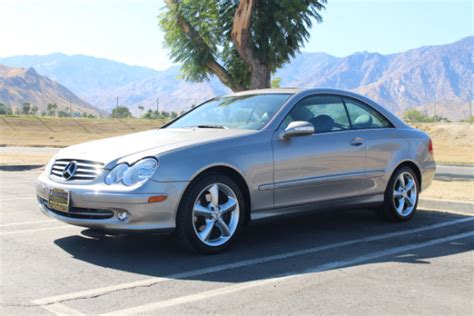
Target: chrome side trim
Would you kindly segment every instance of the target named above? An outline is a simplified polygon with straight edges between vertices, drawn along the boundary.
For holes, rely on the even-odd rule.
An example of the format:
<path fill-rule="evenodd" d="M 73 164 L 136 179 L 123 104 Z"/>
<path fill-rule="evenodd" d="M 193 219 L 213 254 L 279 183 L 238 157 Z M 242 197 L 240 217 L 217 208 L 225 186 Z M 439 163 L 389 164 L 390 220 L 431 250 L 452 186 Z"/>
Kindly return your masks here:
<path fill-rule="evenodd" d="M 258 188 L 259 191 L 270 191 L 275 189 L 275 185 L 273 184 L 262 184 L 264 185 L 260 185 Z"/>
<path fill-rule="evenodd" d="M 328 182 L 341 181 L 357 179 L 366 178 L 365 172 L 355 172 L 353 173 L 349 173 L 336 175 L 307 178 L 276 183 L 274 185 L 274 189 L 279 190 L 277 189 L 282 189 L 293 188 L 303 186 L 310 186 L 314 185 Z"/>
<path fill-rule="evenodd" d="M 373 171 L 342 174 L 333 176 L 326 176 L 311 178 L 307 178 L 296 180 L 281 182 L 273 184 L 264 184 L 259 186 L 258 189 L 260 191 L 269 191 L 277 189 L 283 189 L 292 188 L 300 186 L 309 186 L 323 182 L 349 180 L 364 178 L 371 178 L 380 177 L 385 175 L 385 170 L 373 170 Z"/>
<path fill-rule="evenodd" d="M 385 170 L 370 170 L 365 172 L 367 178 L 370 178 L 381 177 L 385 175 Z"/>

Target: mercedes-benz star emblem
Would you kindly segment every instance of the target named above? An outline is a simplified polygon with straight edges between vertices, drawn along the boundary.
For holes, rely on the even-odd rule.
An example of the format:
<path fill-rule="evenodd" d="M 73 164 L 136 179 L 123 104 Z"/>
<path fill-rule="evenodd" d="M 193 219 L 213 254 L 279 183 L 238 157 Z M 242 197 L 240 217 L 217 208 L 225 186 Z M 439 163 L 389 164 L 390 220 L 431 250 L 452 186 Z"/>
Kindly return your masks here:
<path fill-rule="evenodd" d="M 71 179 L 75 174 L 77 170 L 77 162 L 75 161 L 70 161 L 72 162 L 68 163 L 62 173 L 63 177 L 67 180 Z"/>

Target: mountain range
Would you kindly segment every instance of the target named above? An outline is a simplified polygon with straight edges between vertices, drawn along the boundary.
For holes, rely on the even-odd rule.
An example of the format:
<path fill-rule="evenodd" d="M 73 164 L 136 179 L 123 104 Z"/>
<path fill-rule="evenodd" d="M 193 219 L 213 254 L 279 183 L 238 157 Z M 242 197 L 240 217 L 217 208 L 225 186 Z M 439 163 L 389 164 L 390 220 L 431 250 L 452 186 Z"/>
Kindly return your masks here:
<path fill-rule="evenodd" d="M 322 53 L 307 53 L 299 55 L 289 64 L 284 66 L 275 76 L 282 78 L 282 84 L 306 88 L 323 87 L 352 90 L 374 99 L 391 110 L 399 114 L 409 108 L 418 107 L 432 114 L 434 109 L 430 105 L 437 104 L 437 113 L 452 119 L 466 118 L 472 98 L 472 83 L 474 72 L 474 35 L 450 44 L 423 47 L 396 54 L 384 55 L 377 53 L 361 52 L 340 58 Z"/>
<path fill-rule="evenodd" d="M 384 55 L 378 53 L 360 52 L 344 57 L 338 57 L 323 53 L 301 53 L 273 75 L 282 79 L 282 86 L 309 88 L 333 88 L 350 90 L 366 95 L 399 114 L 410 108 L 418 108 L 430 114 L 436 114 L 455 120 L 465 118 L 468 114 L 472 99 L 472 83 L 474 72 L 474 35 L 449 44 L 433 46 L 426 46 L 399 53 Z M 163 71 L 159 71 L 144 67 L 126 65 L 110 60 L 81 55 L 68 55 L 57 53 L 48 55 L 32 56 L 16 56 L 0 58 L 0 64 L 16 67 L 33 68 L 40 74 L 58 82 L 89 103 L 105 111 L 110 111 L 116 104 L 117 96 L 120 104 L 130 107 L 136 115 L 139 107 L 156 109 L 157 102 L 160 110 L 182 110 L 216 95 L 228 93 L 229 89 L 222 85 L 216 78 L 200 83 L 185 82 L 180 75 L 179 66 L 175 66 Z"/>
<path fill-rule="evenodd" d="M 18 107 L 25 103 L 29 103 L 33 106 L 37 106 L 40 113 L 46 111 L 48 103 L 55 103 L 62 106 L 61 110 L 97 115 L 104 115 L 105 112 L 92 106 L 75 95 L 65 87 L 58 83 L 49 79 L 48 77 L 39 75 L 33 68 L 14 68 L 0 65 L 0 103 L 11 105 Z"/>

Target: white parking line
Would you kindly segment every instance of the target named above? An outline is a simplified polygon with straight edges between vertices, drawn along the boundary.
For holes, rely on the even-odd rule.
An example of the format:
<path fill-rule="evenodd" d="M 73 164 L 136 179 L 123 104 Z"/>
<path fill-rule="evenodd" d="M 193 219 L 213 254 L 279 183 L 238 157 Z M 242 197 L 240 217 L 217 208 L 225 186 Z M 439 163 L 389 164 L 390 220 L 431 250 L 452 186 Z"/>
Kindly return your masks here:
<path fill-rule="evenodd" d="M 79 315 L 77 316 L 84 315 L 84 314 L 80 312 L 65 305 L 61 304 L 53 304 L 44 306 L 41 307 L 56 315 Z"/>
<path fill-rule="evenodd" d="M 17 196 L 10 198 L 2 198 L 1 197 L 0 202 L 8 201 L 23 200 L 28 200 L 35 199 L 36 196 L 34 195 L 26 195 L 22 196 Z"/>
<path fill-rule="evenodd" d="M 111 312 L 101 315 L 123 315 L 138 314 L 150 312 L 154 312 L 160 309 L 178 305 L 190 303 L 201 300 L 205 300 L 214 297 L 228 294 L 268 284 L 270 284 L 300 277 L 307 277 L 306 274 L 311 273 L 321 272 L 353 265 L 383 257 L 421 248 L 427 247 L 465 238 L 474 236 L 474 231 L 460 234 L 409 245 L 386 249 L 381 251 L 373 252 L 366 255 L 339 261 L 335 261 L 324 264 L 305 270 L 288 273 L 272 278 L 246 282 L 221 288 L 199 293 L 175 298 L 163 301 L 143 305 Z"/>
<path fill-rule="evenodd" d="M 36 182 L 36 178 L 32 179 L 17 180 L 17 178 L 13 177 L 8 177 L 2 176 L 1 171 L 0 172 L 0 186 L 7 187 L 11 187 L 18 184 L 33 184 Z"/>
<path fill-rule="evenodd" d="M 29 225 L 33 225 L 46 223 L 50 223 L 57 222 L 56 220 L 43 220 L 39 221 L 31 221 L 17 222 L 5 224 L 0 224 L 0 227 L 7 227 L 16 226 Z"/>
<path fill-rule="evenodd" d="M 376 241 L 440 228 L 453 225 L 457 225 L 463 223 L 473 221 L 474 217 L 464 218 L 422 227 L 367 237 L 316 247 L 264 257 L 234 262 L 186 272 L 169 275 L 165 277 L 157 277 L 99 288 L 54 296 L 33 300 L 32 304 L 44 305 L 64 302 L 70 300 L 99 296 L 113 292 L 124 290 L 137 287 L 146 287 L 170 280 L 182 279 L 244 267 L 304 255 L 312 254 L 341 247 L 354 245 L 359 243 Z"/>
<path fill-rule="evenodd" d="M 26 233 L 31 233 L 43 231 L 59 229 L 72 228 L 78 228 L 77 226 L 69 225 L 60 225 L 62 226 L 47 227 L 43 228 L 31 229 L 18 230 L 12 231 L 0 232 L 0 236 L 10 235 Z"/>
<path fill-rule="evenodd" d="M 0 187 L 6 188 L 10 188 L 18 184 L 35 184 L 36 182 L 36 178 L 32 179 L 18 180 L 14 178 L 12 178 L 2 177 L 0 172 Z"/>

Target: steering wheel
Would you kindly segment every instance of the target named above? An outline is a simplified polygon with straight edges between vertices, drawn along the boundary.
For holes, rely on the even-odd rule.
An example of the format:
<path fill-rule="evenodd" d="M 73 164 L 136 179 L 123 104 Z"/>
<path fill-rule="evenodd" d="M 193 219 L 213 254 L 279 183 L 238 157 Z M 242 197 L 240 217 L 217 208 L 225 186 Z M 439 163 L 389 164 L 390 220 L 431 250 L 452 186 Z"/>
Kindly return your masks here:
<path fill-rule="evenodd" d="M 256 111 L 252 111 L 247 121 L 247 125 L 248 124 L 252 121 L 258 122 L 262 120 L 263 114 L 262 117 L 261 117 L 254 112 Z"/>

